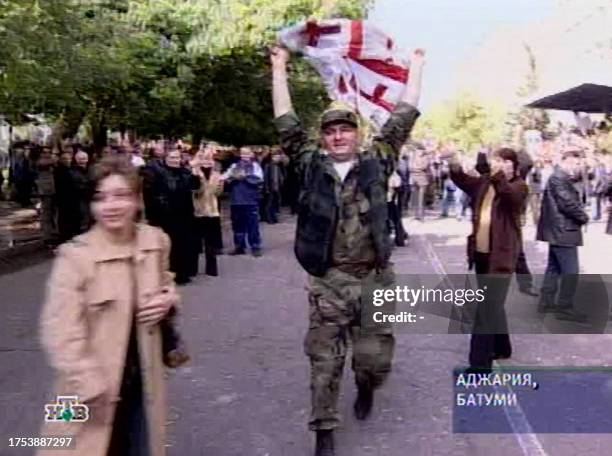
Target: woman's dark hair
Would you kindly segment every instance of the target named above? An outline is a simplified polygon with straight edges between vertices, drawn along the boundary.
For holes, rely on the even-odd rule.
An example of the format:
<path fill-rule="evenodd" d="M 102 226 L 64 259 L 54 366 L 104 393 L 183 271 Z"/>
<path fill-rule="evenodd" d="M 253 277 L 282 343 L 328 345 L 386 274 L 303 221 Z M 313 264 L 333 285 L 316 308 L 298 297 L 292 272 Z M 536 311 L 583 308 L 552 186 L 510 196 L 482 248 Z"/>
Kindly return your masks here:
<path fill-rule="evenodd" d="M 91 173 L 90 190 L 90 195 L 93 196 L 100 182 L 111 175 L 117 175 L 123 177 L 137 196 L 140 192 L 141 186 L 141 180 L 137 168 L 132 165 L 128 157 L 123 155 L 110 155 L 105 157 L 93 166 Z"/>
<path fill-rule="evenodd" d="M 516 151 L 510 148 L 502 148 L 497 150 L 493 153 L 498 156 L 504 160 L 510 160 L 513 164 L 513 170 L 516 175 L 519 165 L 518 155 Z"/>

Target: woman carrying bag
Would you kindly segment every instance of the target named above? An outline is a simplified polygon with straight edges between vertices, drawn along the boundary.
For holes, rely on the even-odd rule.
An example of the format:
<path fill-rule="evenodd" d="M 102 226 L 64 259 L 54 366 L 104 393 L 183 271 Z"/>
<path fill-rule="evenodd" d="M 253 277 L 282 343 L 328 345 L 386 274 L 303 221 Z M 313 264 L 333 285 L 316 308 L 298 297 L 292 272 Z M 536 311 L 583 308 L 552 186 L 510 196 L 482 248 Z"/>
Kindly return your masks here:
<path fill-rule="evenodd" d="M 166 407 L 165 402 L 164 359 L 162 347 L 162 327 L 170 328 L 168 318 L 180 301 L 174 287 L 173 275 L 168 269 L 170 241 L 160 229 L 135 222 L 139 204 L 139 180 L 137 171 L 124 157 L 106 157 L 94 169 L 92 182 L 93 196 L 91 210 L 96 223 L 89 231 L 60 247 L 48 285 L 47 296 L 41 319 L 42 344 L 57 375 L 54 394 L 77 397 L 79 402 L 89 406 L 89 419 L 83 422 L 45 422 L 42 435 L 74 436 L 77 448 L 66 450 L 66 455 L 79 454 L 93 456 L 116 455 L 164 456 Z M 64 454 L 60 449 L 51 449 L 50 455 Z"/>

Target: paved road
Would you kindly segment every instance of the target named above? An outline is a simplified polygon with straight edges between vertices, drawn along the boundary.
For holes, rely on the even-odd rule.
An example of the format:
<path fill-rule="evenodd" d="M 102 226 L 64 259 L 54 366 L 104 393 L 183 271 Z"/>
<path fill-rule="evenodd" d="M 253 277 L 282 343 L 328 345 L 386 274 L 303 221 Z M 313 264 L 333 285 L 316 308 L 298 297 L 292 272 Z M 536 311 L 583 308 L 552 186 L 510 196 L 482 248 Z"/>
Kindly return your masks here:
<path fill-rule="evenodd" d="M 170 373 L 169 455 L 244 456 L 303 456 L 311 454 L 314 439 L 305 426 L 309 412 L 308 365 L 301 346 L 306 323 L 305 277 L 292 255 L 293 221 L 287 216 L 282 224 L 263 227 L 266 250 L 262 258 L 224 256 L 220 258 L 220 278 L 201 278 L 181 289 L 184 299 L 183 330 L 194 358 L 190 367 Z M 345 422 L 337 437 L 338 456 L 471 455 L 610 455 L 612 438 L 606 435 L 484 435 L 452 433 L 452 368 L 466 363 L 467 335 L 418 335 L 398 334 L 394 370 L 384 388 L 377 394 L 374 412 L 369 422 L 357 422 L 351 414 L 355 391 L 348 362 L 340 405 Z M 42 407 L 49 399 L 51 373 L 38 346 L 37 320 L 50 263 L 46 260 L 0 277 L 0 301 L 4 312 L 0 324 L 0 439 L 0 454 L 29 454 L 25 451 L 10 453 L 6 446 L 7 437 L 34 435 L 43 416 Z M 398 273 L 464 273 L 464 237 L 469 224 L 452 220 L 431 220 L 421 223 L 408 221 L 412 239 L 410 247 L 395 250 L 394 259 Z M 610 335 L 532 336 L 514 336 L 515 356 L 507 364 L 563 366 L 610 365 L 612 341 Z M 603 223 L 589 229 L 587 246 L 581 252 L 585 272 L 604 272 L 612 246 L 603 233 Z M 546 246 L 527 242 L 527 255 L 535 272 L 543 272 Z M 532 229 L 527 229 L 526 239 L 533 239 Z"/>

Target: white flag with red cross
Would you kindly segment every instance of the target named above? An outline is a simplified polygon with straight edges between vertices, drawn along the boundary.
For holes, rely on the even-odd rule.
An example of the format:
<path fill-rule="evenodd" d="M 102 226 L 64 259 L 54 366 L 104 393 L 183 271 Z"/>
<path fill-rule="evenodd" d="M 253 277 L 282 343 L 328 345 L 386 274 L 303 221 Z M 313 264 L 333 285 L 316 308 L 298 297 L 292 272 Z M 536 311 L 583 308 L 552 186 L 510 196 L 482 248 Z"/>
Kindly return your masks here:
<path fill-rule="evenodd" d="M 321 76 L 331 99 L 341 101 L 350 105 L 363 117 L 368 120 L 377 128 L 382 127 L 399 101 L 404 91 L 409 75 L 409 62 L 404 53 L 396 47 L 392 39 L 372 24 L 366 21 L 342 19 L 330 19 L 330 20 L 302 22 L 279 32 L 279 41 L 293 52 L 299 52 L 315 67 Z"/>

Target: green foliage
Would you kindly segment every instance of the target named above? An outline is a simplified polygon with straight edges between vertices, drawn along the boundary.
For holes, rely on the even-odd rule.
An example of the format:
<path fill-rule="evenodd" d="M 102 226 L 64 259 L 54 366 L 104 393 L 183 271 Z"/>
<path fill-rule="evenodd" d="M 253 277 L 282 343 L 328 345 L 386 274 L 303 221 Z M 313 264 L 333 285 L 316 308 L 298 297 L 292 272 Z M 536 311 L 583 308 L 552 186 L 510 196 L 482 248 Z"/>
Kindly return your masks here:
<path fill-rule="evenodd" d="M 37 112 L 56 120 L 63 135 L 73 135 L 84 120 L 93 138 L 103 143 L 106 126 L 123 131 L 132 130 L 144 137 L 174 137 L 190 135 L 195 139 L 206 138 L 228 143 L 272 143 L 277 140 L 272 126 L 270 75 L 264 47 L 274 42 L 277 30 L 297 21 L 334 14 L 357 18 L 365 14 L 371 0 L 340 0 L 333 2 L 318 0 L 124 0 L 112 1 L 90 0 L 0 0 L 0 110 L 10 121 L 17 121 L 22 113 Z M 294 59 L 291 78 L 296 108 L 308 124 L 313 124 L 326 102 L 323 87 L 314 71 L 298 59 Z"/>
<path fill-rule="evenodd" d="M 420 119 L 415 128 L 414 137 L 420 139 L 432 137 L 442 142 L 455 142 L 462 150 L 471 151 L 481 146 L 496 143 L 502 140 L 506 113 L 502 107 L 498 105 L 479 100 L 469 93 L 463 93 L 453 100 L 433 108 Z"/>

